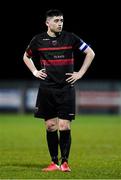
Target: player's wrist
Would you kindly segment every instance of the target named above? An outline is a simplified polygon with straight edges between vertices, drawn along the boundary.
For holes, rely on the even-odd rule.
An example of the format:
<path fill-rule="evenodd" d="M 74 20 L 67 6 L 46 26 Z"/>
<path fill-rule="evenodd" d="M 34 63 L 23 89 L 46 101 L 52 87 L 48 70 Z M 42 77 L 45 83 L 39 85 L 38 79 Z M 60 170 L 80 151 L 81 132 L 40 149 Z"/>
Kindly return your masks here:
<path fill-rule="evenodd" d="M 37 76 L 38 71 L 36 70 L 35 70 L 32 72 L 34 76 Z"/>

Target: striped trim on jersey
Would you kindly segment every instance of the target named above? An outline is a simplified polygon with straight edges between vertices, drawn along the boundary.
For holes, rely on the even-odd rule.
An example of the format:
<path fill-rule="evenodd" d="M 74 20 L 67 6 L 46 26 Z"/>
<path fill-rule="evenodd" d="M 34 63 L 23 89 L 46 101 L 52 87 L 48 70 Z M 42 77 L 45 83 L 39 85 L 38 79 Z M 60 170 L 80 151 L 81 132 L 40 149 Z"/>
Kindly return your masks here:
<path fill-rule="evenodd" d="M 68 58 L 70 57 L 61 59 L 60 58 L 58 59 L 46 59 L 48 60 L 44 59 L 40 60 L 40 63 L 44 65 L 45 66 L 58 66 L 73 65 L 74 63 L 74 59 L 72 58 Z M 64 45 L 66 46 L 52 47 L 50 47 L 38 48 L 38 51 L 58 51 L 67 50 L 71 50 L 72 48 L 72 46 L 68 46 Z"/>
<path fill-rule="evenodd" d="M 61 59 L 47 60 L 40 60 L 41 63 L 46 66 L 52 66 L 50 65 L 55 66 L 59 66 L 70 65 L 74 64 L 74 59 L 73 58 L 71 59 Z"/>
<path fill-rule="evenodd" d="M 58 50 L 65 50 L 72 49 L 72 46 L 63 46 L 59 47 L 48 47 L 42 48 L 38 48 L 39 51 L 45 51 Z"/>

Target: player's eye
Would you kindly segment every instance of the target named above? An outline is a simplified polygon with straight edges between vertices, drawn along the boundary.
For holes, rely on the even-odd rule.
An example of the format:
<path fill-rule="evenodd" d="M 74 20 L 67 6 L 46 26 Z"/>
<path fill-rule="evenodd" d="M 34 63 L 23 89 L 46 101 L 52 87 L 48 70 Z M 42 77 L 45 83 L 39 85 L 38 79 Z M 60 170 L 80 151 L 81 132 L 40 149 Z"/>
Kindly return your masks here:
<path fill-rule="evenodd" d="M 64 22 L 64 19 L 59 20 L 62 22 Z"/>
<path fill-rule="evenodd" d="M 59 22 L 59 19 L 57 19 L 53 21 L 56 23 Z"/>

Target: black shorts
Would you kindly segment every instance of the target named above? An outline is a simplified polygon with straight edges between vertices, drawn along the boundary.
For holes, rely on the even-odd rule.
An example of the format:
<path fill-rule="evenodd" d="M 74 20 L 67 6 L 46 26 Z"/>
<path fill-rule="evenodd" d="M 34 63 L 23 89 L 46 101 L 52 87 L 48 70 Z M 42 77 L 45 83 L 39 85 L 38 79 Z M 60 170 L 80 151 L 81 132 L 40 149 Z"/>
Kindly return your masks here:
<path fill-rule="evenodd" d="M 37 97 L 36 105 L 34 115 L 34 117 L 40 118 L 44 118 L 46 120 L 57 117 L 61 119 L 66 119 L 72 121 L 70 120 L 75 119 L 75 87 L 73 86 L 66 86 L 64 87 L 59 89 L 47 87 L 39 87 L 39 89 Z"/>

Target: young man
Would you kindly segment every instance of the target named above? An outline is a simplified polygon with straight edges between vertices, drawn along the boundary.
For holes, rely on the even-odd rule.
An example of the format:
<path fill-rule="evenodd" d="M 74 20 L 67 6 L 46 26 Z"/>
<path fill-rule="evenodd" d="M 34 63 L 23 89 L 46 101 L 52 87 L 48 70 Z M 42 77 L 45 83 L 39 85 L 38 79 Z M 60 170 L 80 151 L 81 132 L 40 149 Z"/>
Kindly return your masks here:
<path fill-rule="evenodd" d="M 64 172 L 72 171 L 71 170 L 68 164 L 68 161 L 71 144 L 71 122 L 75 117 L 75 94 L 74 83 L 84 75 L 91 63 L 94 57 L 94 52 L 86 43 L 73 33 L 62 31 L 63 27 L 63 15 L 61 11 L 55 9 L 47 11 L 46 16 L 46 20 L 47 32 L 42 33 L 37 35 L 32 39 L 25 52 L 23 58 L 25 63 L 32 73 L 36 77 L 40 79 L 40 85 L 37 98 L 35 110 L 35 117 L 42 118 L 45 120 L 47 139 L 48 148 L 52 161 L 50 165 L 43 169 L 43 171 L 51 171 L 60 170 Z M 83 64 L 78 72 L 74 72 L 74 60 L 73 53 L 76 48 L 85 53 L 85 58 Z M 37 69 L 37 66 L 35 66 L 34 60 L 36 56 L 39 57 L 41 69 Z M 59 167 L 58 152 L 58 146 L 60 146 L 61 158 L 61 163 Z"/>

